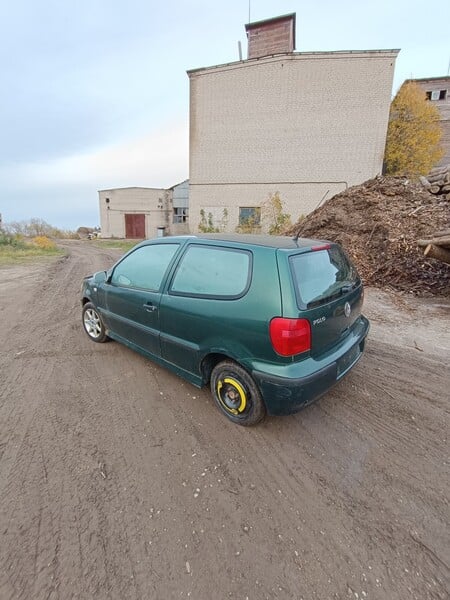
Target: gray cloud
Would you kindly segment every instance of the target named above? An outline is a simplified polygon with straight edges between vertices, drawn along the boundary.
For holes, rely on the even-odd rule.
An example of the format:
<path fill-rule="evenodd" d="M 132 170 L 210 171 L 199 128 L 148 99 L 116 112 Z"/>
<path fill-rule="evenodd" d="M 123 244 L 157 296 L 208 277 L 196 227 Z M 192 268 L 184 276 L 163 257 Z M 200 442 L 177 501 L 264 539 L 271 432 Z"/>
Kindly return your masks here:
<path fill-rule="evenodd" d="M 188 150 L 185 136 L 189 107 L 187 69 L 237 60 L 237 40 L 245 41 L 244 25 L 248 18 L 248 3 L 236 0 L 226 2 L 165 0 L 164 4 L 156 0 L 81 0 L 72 3 L 59 0 L 17 0 L 0 3 L 0 179 L 1 188 L 0 211 L 6 221 L 37 216 L 59 225 L 76 226 L 85 220 L 97 221 L 97 188 L 127 185 L 168 186 L 187 177 Z M 376 6 L 354 0 L 324 0 L 319 3 L 300 6 L 297 0 L 259 0 L 251 3 L 253 21 L 297 10 L 297 50 L 327 50 L 396 47 L 403 48 L 397 64 L 395 87 L 409 76 L 421 77 L 445 74 L 450 53 L 448 42 L 449 5 L 443 0 L 430 0 L 424 12 L 420 0 L 379 0 Z M 162 143 L 165 152 L 157 152 Z M 432 36 L 422 34 L 432 30 Z"/>

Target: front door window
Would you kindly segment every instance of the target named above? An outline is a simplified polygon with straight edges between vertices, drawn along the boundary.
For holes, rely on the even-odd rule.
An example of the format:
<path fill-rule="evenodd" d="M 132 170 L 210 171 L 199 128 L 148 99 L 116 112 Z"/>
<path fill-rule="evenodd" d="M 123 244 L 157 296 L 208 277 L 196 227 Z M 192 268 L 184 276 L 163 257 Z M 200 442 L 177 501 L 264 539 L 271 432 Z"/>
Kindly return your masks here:
<path fill-rule="evenodd" d="M 142 246 L 124 258 L 115 268 L 111 277 L 110 285 L 106 286 L 106 295 L 107 315 L 113 331 L 124 339 L 154 355 L 160 355 L 159 326 L 160 319 L 159 312 L 161 289 L 166 273 L 180 244 L 173 244 L 165 243 Z"/>

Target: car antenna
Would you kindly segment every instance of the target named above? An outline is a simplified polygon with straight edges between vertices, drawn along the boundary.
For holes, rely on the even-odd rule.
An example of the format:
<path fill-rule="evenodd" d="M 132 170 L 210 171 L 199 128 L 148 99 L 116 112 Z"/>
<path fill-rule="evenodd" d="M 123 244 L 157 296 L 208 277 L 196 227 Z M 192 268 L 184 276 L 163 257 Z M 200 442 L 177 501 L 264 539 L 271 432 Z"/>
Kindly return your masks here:
<path fill-rule="evenodd" d="M 297 231 L 296 235 L 292 238 L 293 240 L 296 244 L 298 247 L 298 240 L 300 235 L 300 231 Z"/>

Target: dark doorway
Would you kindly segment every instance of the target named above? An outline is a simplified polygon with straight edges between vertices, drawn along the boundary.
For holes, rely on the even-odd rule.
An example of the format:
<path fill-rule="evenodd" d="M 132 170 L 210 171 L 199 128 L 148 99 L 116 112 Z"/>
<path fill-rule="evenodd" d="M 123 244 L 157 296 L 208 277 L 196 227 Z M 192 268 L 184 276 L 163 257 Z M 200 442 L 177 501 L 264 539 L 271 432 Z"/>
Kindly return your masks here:
<path fill-rule="evenodd" d="M 125 232 L 126 238 L 139 239 L 145 238 L 145 214 L 125 214 Z"/>

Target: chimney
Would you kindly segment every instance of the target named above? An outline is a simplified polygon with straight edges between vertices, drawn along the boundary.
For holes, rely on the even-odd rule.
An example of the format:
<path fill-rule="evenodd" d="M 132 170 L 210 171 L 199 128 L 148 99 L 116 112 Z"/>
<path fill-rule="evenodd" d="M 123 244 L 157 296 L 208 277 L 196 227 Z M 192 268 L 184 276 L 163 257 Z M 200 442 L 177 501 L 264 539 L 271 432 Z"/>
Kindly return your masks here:
<path fill-rule="evenodd" d="M 292 52 L 295 48 L 295 30 L 296 16 L 294 12 L 290 14 L 281 16 L 257 22 L 250 23 L 245 26 L 248 40 L 248 59 L 261 57 L 281 53 L 287 53 Z"/>

